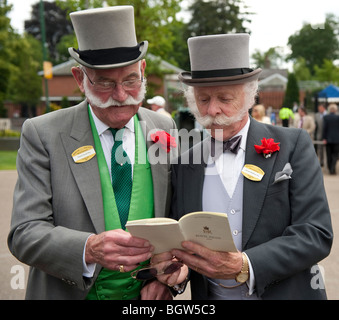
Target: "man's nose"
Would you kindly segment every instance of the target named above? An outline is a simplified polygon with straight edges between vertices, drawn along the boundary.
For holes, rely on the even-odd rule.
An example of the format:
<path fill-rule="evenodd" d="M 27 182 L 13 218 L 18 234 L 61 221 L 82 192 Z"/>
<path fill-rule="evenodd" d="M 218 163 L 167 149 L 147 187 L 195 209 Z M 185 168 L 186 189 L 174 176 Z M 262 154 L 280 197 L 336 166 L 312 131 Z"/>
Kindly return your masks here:
<path fill-rule="evenodd" d="M 116 86 L 113 90 L 112 95 L 111 95 L 114 100 L 121 102 L 125 101 L 128 97 L 129 96 L 127 92 L 126 92 L 121 84 L 116 84 Z"/>
<path fill-rule="evenodd" d="M 214 117 L 222 113 L 222 111 L 218 102 L 219 101 L 213 100 L 211 100 L 208 106 L 207 113 L 209 115 L 213 117 Z"/>

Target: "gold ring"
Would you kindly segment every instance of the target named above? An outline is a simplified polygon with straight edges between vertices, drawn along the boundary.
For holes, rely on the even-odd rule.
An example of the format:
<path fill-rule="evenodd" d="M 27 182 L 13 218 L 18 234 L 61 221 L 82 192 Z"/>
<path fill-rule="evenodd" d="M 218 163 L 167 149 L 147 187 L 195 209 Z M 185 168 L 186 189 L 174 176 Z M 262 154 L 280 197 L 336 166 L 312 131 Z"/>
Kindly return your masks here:
<path fill-rule="evenodd" d="M 124 271 L 124 267 L 125 266 L 121 265 L 119 267 L 119 272 L 124 273 L 122 272 L 126 272 Z"/>

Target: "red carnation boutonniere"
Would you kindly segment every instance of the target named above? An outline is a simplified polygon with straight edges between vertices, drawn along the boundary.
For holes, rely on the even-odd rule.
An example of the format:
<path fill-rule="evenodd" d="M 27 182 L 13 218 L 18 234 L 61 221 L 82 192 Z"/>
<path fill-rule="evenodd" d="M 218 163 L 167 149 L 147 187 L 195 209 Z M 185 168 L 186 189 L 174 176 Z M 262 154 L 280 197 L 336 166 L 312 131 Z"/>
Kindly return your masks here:
<path fill-rule="evenodd" d="M 164 150 L 168 153 L 170 152 L 171 148 L 175 148 L 177 145 L 175 139 L 175 138 L 165 131 L 157 131 L 156 133 L 152 134 L 151 133 L 151 138 L 155 143 L 159 143 Z"/>
<path fill-rule="evenodd" d="M 280 145 L 279 147 L 280 142 L 274 142 L 274 139 L 270 138 L 270 139 L 263 138 L 261 141 L 262 144 L 260 145 L 254 145 L 255 149 L 258 154 L 262 153 L 263 154 L 265 158 L 267 158 L 271 157 L 272 153 L 280 150 Z"/>

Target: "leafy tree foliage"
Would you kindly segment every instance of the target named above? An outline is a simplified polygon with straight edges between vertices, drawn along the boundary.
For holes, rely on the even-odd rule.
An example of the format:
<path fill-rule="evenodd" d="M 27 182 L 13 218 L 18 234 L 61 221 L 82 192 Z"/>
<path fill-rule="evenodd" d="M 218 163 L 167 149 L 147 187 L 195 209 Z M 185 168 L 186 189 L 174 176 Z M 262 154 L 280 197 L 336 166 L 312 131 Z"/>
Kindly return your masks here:
<path fill-rule="evenodd" d="M 335 60 L 339 58 L 339 52 L 338 29 L 339 23 L 334 15 L 328 15 L 324 24 L 322 25 L 316 26 L 309 24 L 305 24 L 302 29 L 289 37 L 288 43 L 291 47 L 292 52 L 289 58 L 295 61 L 301 57 L 304 59 L 306 66 L 310 71 L 313 76 L 315 72 L 315 65 L 322 66 L 324 59 L 331 60 Z"/>
<path fill-rule="evenodd" d="M 41 67 L 42 58 L 41 57 L 41 48 L 39 42 L 29 36 L 22 37 L 14 32 L 10 25 L 10 20 L 7 15 L 11 12 L 12 6 L 7 5 L 7 0 L 0 0 L 0 106 L 6 100 L 10 100 L 24 105 L 27 111 L 31 110 L 30 114 L 34 114 L 34 108 L 41 96 L 41 80 L 37 73 Z M 4 111 L 1 116 L 5 116 Z"/>
<path fill-rule="evenodd" d="M 282 63 L 284 59 L 284 57 L 281 51 L 281 47 L 271 47 L 273 48 L 269 48 L 266 52 L 262 52 L 258 49 L 257 48 L 253 54 L 252 53 L 252 58 L 257 68 L 265 68 L 267 69 L 274 68 L 278 69 Z"/>
<path fill-rule="evenodd" d="M 244 26 L 244 22 L 251 22 L 247 17 L 249 13 L 247 12 L 242 12 L 241 5 L 243 5 L 243 0 L 195 0 L 189 8 L 189 11 L 193 14 L 187 28 L 188 36 L 195 36 L 226 33 L 245 32 L 250 32 Z"/>
<path fill-rule="evenodd" d="M 294 103 L 295 102 L 299 103 L 299 89 L 298 85 L 297 80 L 294 73 L 289 73 L 288 77 L 288 81 L 284 99 L 283 104 L 283 106 L 290 107 L 291 109 Z"/>
<path fill-rule="evenodd" d="M 71 22 L 67 19 L 66 15 L 66 11 L 58 6 L 53 2 L 43 1 L 44 9 L 45 24 L 46 34 L 46 41 L 49 55 L 49 59 L 55 64 L 61 62 L 63 57 L 60 57 L 57 48 L 58 44 L 64 35 L 68 35 L 73 33 L 73 28 Z M 25 31 L 33 36 L 38 40 L 41 41 L 40 9 L 40 3 L 39 1 L 32 6 L 32 14 L 30 20 L 25 21 Z"/>

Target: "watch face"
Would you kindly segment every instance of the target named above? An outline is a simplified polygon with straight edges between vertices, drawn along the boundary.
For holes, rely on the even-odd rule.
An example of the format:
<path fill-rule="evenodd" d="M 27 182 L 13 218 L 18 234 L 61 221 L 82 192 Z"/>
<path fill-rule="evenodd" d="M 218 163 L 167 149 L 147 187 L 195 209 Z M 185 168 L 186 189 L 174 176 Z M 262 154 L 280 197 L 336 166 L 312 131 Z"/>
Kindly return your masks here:
<path fill-rule="evenodd" d="M 236 280 L 238 282 L 242 283 L 247 281 L 248 279 L 248 273 L 241 273 L 237 275 Z"/>

